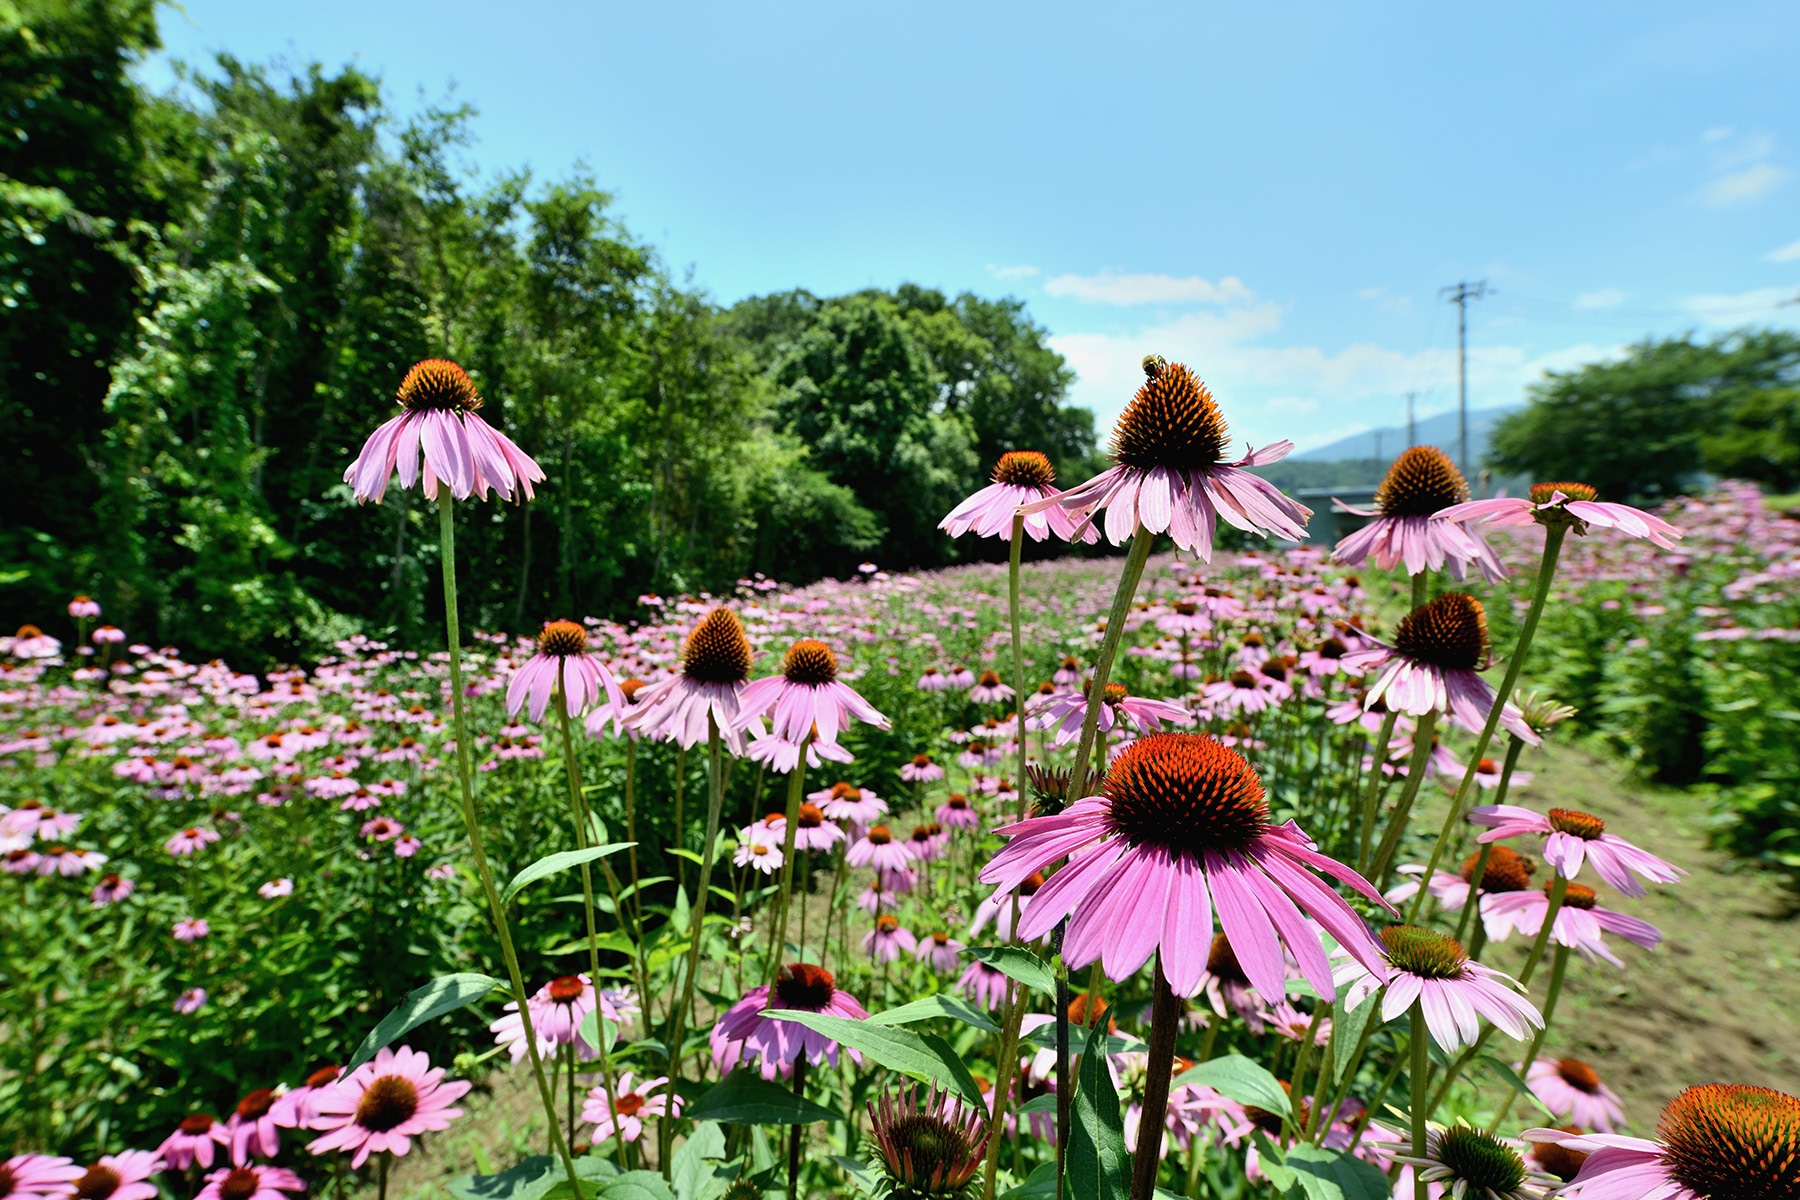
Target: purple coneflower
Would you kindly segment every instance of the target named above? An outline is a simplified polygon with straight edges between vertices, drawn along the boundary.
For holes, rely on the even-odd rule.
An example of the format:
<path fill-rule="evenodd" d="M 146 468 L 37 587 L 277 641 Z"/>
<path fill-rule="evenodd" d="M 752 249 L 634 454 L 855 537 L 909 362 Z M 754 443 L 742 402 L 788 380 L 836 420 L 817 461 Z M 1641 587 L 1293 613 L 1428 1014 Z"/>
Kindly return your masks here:
<path fill-rule="evenodd" d="M 950 793 L 942 804 L 935 809 L 934 816 L 937 822 L 951 829 L 976 829 L 980 827 L 980 816 L 970 804 L 967 796 L 961 793 Z"/>
<path fill-rule="evenodd" d="M 578 718 L 598 701 L 603 691 L 607 697 L 617 733 L 627 704 L 613 673 L 590 651 L 586 633 L 581 625 L 565 620 L 547 622 L 537 637 L 537 652 L 513 673 L 506 695 L 508 716 L 515 716 L 526 703 L 532 722 L 541 721 L 553 691 L 560 683 L 568 716 Z"/>
<path fill-rule="evenodd" d="M 723 1074 L 737 1067 L 740 1062 L 760 1061 L 760 1075 L 770 1080 L 791 1075 L 794 1061 L 804 1056 L 812 1067 L 828 1061 L 834 1068 L 838 1061 L 838 1043 L 795 1022 L 768 1019 L 762 1013 L 771 1008 L 819 1013 L 851 1019 L 867 1019 L 868 1014 L 850 994 L 839 990 L 831 973 L 814 964 L 794 963 L 782 969 L 773 988 L 760 986 L 749 989 L 719 1020 L 708 1039 L 716 1068 Z M 851 1050 L 852 1059 L 860 1064 L 860 1055 Z"/>
<path fill-rule="evenodd" d="M 876 919 L 871 929 L 862 940 L 862 946 L 872 962 L 890 963 L 897 960 L 903 952 L 914 952 L 918 946 L 916 936 L 900 925 L 897 918 L 891 914 L 881 914 Z"/>
<path fill-rule="evenodd" d="M 767 716 L 772 718 L 772 735 L 783 744 L 770 765 L 783 774 L 796 768 L 800 748 L 810 743 L 836 747 L 839 733 L 856 719 L 884 730 L 890 727 L 888 719 L 870 705 L 859 693 L 838 679 L 838 658 L 824 642 L 803 638 L 792 645 L 783 658 L 780 674 L 752 682 L 744 688 L 736 724 L 741 730 Z"/>
<path fill-rule="evenodd" d="M 1470 822 L 1492 827 L 1477 839 L 1482 843 L 1528 834 L 1545 834 L 1544 857 L 1564 878 L 1573 879 L 1587 860 L 1604 881 L 1628 897 L 1641 897 L 1646 890 L 1637 877 L 1657 883 L 1676 883 L 1686 872 L 1605 830 L 1604 819 L 1577 810 L 1553 808 L 1545 815 L 1513 805 L 1478 806 L 1469 812 Z"/>
<path fill-rule="evenodd" d="M 1067 855 L 1069 862 L 1036 893 L 1017 930 L 1022 940 L 1037 940 L 1068 916 L 1062 955 L 1073 970 L 1101 958 L 1108 977 L 1120 981 L 1136 973 L 1160 948 L 1163 973 L 1176 996 L 1192 996 L 1201 989 L 1212 941 L 1214 912 L 1248 978 L 1266 997 L 1279 998 L 1285 991 L 1284 943 L 1320 995 L 1333 998 L 1332 972 L 1308 914 L 1375 975 L 1386 977 L 1381 951 L 1362 920 L 1336 892 L 1305 868 L 1321 870 L 1380 903 L 1376 889 L 1353 870 L 1319 853 L 1293 822 L 1273 825 L 1261 782 L 1244 757 L 1207 735 L 1170 733 L 1149 736 L 1128 747 L 1108 770 L 1100 794 L 1080 799 L 1055 816 L 1032 818 L 997 831 L 1013 840 L 981 871 L 980 880 L 1006 890 Z"/>
<path fill-rule="evenodd" d="M 799 807 L 794 838 L 795 849 L 802 851 L 825 851 L 846 837 L 841 827 L 827 820 L 820 806 L 804 801 Z M 764 819 L 773 836 L 785 840 L 785 814 L 773 813 Z"/>
<path fill-rule="evenodd" d="M 1252 984 L 1225 933 L 1215 934 L 1211 944 L 1201 986 L 1213 1010 L 1219 1017 L 1228 1018 L 1235 1015 L 1242 1019 L 1251 1033 L 1259 1035 L 1265 1031 L 1272 1006 Z"/>
<path fill-rule="evenodd" d="M 173 1170 L 185 1170 L 196 1163 L 203 1168 L 212 1168 L 218 1147 L 229 1147 L 230 1140 L 225 1127 L 209 1114 L 195 1113 L 183 1119 L 158 1148 L 156 1152 Z"/>
<path fill-rule="evenodd" d="M 1557 1195 L 1576 1200 L 1761 1200 L 1800 1195 L 1800 1099 L 1763 1087 L 1715 1083 L 1689 1087 L 1665 1108 L 1659 1120 L 1656 1141 L 1615 1134 L 1576 1134 L 1541 1127 L 1524 1132 L 1529 1141 L 1553 1144 L 1588 1156 L 1572 1182 L 1562 1186 Z"/>
<path fill-rule="evenodd" d="M 1393 1161 L 1412 1168 L 1418 1179 L 1459 1200 L 1544 1200 L 1546 1188 L 1558 1183 L 1553 1177 L 1528 1168 L 1523 1156 L 1524 1145 L 1459 1123 L 1448 1127 L 1428 1124 L 1424 1156 L 1413 1156 L 1411 1143 L 1398 1141 L 1380 1147 Z"/>
<path fill-rule="evenodd" d="M 765 822 L 756 822 L 740 831 L 733 863 L 739 867 L 749 866 L 767 875 L 771 875 L 780 868 L 783 862 L 782 839 L 774 836 Z"/>
<path fill-rule="evenodd" d="M 116 1155 L 103 1155 L 80 1176 L 72 1181 L 74 1200 L 154 1200 L 160 1193 L 150 1178 L 166 1168 L 163 1161 L 154 1151 L 126 1150 Z"/>
<path fill-rule="evenodd" d="M 946 931 L 938 931 L 926 937 L 917 940 L 915 948 L 916 957 L 940 972 L 948 972 L 955 969 L 965 948 L 964 943 L 954 940 Z"/>
<path fill-rule="evenodd" d="M 115 874 L 108 874 L 103 876 L 90 894 L 92 906 L 97 908 L 120 902 L 129 897 L 135 890 L 135 884 L 128 878 Z"/>
<path fill-rule="evenodd" d="M 268 1158 L 274 1158 L 280 1151 L 279 1130 L 270 1112 L 279 1095 L 275 1088 L 257 1088 L 241 1098 L 227 1122 L 226 1133 L 230 1140 L 231 1159 L 234 1164 L 243 1165 L 252 1155 Z"/>
<path fill-rule="evenodd" d="M 1103 735 L 1118 727 L 1153 733 L 1161 729 L 1163 721 L 1178 725 L 1192 724 L 1193 716 L 1181 704 L 1131 696 L 1122 684 L 1107 683 L 1100 702 L 1096 728 Z M 1090 704 L 1091 682 L 1080 690 L 1053 695 L 1040 705 L 1028 723 L 1036 729 L 1057 728 L 1053 743 L 1059 746 L 1078 739 Z"/>
<path fill-rule="evenodd" d="M 1615 1133 L 1625 1124 L 1625 1115 L 1619 1097 L 1601 1081 L 1598 1072 L 1590 1065 L 1574 1058 L 1552 1059 L 1540 1058 L 1532 1063 L 1526 1074 L 1526 1081 L 1532 1093 L 1555 1118 L 1605 1133 Z"/>
<path fill-rule="evenodd" d="M 616 1101 L 603 1085 L 595 1087 L 587 1094 L 581 1116 L 582 1120 L 595 1125 L 593 1140 L 596 1144 L 616 1135 L 624 1143 L 636 1142 L 642 1135 L 646 1117 L 663 1118 L 670 1115 L 670 1094 L 667 1076 L 635 1082 L 632 1072 L 626 1071 L 619 1076 L 615 1083 Z M 685 1101 L 678 1094 L 673 1097 L 673 1115 L 678 1116 Z"/>
<path fill-rule="evenodd" d="M 754 654 L 737 614 L 723 607 L 713 609 L 689 632 L 683 644 L 680 670 L 666 679 L 652 683 L 637 693 L 623 720 L 627 726 L 650 738 L 670 738 L 686 749 L 708 739 L 709 717 L 734 754 L 743 754 L 744 744 L 740 723 L 741 701 Z"/>
<path fill-rule="evenodd" d="M 208 937 L 211 933 L 209 924 L 205 919 L 186 918 L 176 921 L 172 929 L 172 934 L 176 940 L 186 943 L 191 943 Z"/>
<path fill-rule="evenodd" d="M 819 805 L 825 816 L 835 821 L 847 821 L 859 829 L 867 826 L 889 811 L 889 805 L 874 792 L 866 788 L 862 788 L 840 780 L 829 788 L 808 795 L 808 799 Z M 944 773 L 937 767 L 939 778 Z"/>
<path fill-rule="evenodd" d="M 449 485 L 453 498 L 461 500 L 495 491 L 510 501 L 521 491 L 525 500 L 533 497 L 532 483 L 546 478 L 541 468 L 507 437 L 487 424 L 478 413 L 483 403 L 471 378 L 457 363 L 430 358 L 411 367 L 398 389 L 397 400 L 403 411 L 374 430 L 344 475 L 344 482 L 351 485 L 358 502 L 382 500 L 390 478 L 398 471 L 401 486 L 408 489 L 421 479 L 425 497 L 435 501 L 440 480 Z"/>
<path fill-rule="evenodd" d="M 69 603 L 67 607 L 68 614 L 73 618 L 80 619 L 92 619 L 101 615 L 101 606 L 86 595 L 78 594 Z"/>
<path fill-rule="evenodd" d="M 461 1080 L 444 1081 L 444 1068 L 431 1068 L 428 1056 L 404 1046 L 397 1051 L 383 1047 L 372 1062 L 365 1063 L 312 1100 L 316 1115 L 312 1128 L 328 1131 L 307 1146 L 314 1155 L 335 1151 L 353 1152 L 352 1168 L 360 1168 L 372 1153 L 388 1152 L 401 1157 L 409 1152 L 413 1136 L 444 1129 L 463 1112 L 452 1104 L 473 1086 Z"/>
<path fill-rule="evenodd" d="M 1227 440 L 1227 425 L 1209 390 L 1187 367 L 1152 356 L 1145 358 L 1146 381 L 1120 416 L 1112 437 L 1113 466 L 1075 489 L 1024 506 L 1027 515 L 1057 505 L 1083 517 L 1074 534 L 1082 537 L 1104 508 L 1107 539 L 1121 545 L 1139 530 L 1169 534 L 1177 547 L 1209 561 L 1218 518 L 1246 532 L 1302 539 L 1311 510 L 1283 495 L 1277 487 L 1241 468 L 1271 464 L 1289 454 L 1293 443 L 1282 441 L 1230 464 L 1223 461 Z"/>
<path fill-rule="evenodd" d="M 1543 1028 L 1543 1019 L 1517 982 L 1509 976 L 1469 959 L 1462 946 L 1455 939 L 1420 927 L 1398 925 L 1380 931 L 1387 971 L 1373 974 L 1359 961 L 1347 960 L 1338 966 L 1334 982 L 1349 985 L 1345 1003 L 1352 1010 L 1386 981 L 1381 1000 L 1383 1021 L 1393 1021 L 1406 1014 L 1416 1000 L 1420 1004 L 1432 1039 L 1450 1055 L 1477 1040 L 1481 1015 L 1514 1039 L 1525 1040 L 1530 1028 Z"/>
<path fill-rule="evenodd" d="M 1631 915 L 1599 907 L 1595 891 L 1580 884 L 1566 882 L 1564 899 L 1556 914 L 1551 938 L 1556 944 L 1580 951 L 1587 960 L 1603 959 L 1621 968 L 1624 964 L 1606 945 L 1602 934 L 1611 931 L 1649 951 L 1661 943 L 1661 933 L 1654 925 Z M 1490 939 L 1503 942 L 1514 930 L 1527 937 L 1535 936 L 1541 929 L 1549 907 L 1548 891 L 1555 885 L 1548 881 L 1542 891 L 1518 891 L 1484 898 L 1481 910 Z"/>
<path fill-rule="evenodd" d="M 1499 894 L 1527 891 L 1531 886 L 1530 878 L 1538 865 L 1503 846 L 1490 847 L 1488 861 L 1484 869 L 1480 891 L 1484 911 L 1490 898 Z M 1446 911 L 1458 911 L 1467 903 L 1473 880 L 1473 870 L 1480 857 L 1473 854 L 1464 861 L 1459 875 L 1437 870 L 1428 886 L 1433 899 Z M 1419 881 L 1412 878 L 1398 884 L 1385 894 L 1390 903 L 1399 905 L 1412 898 L 1419 890 Z M 1424 865 L 1408 864 L 1398 868 L 1398 874 L 1416 877 L 1424 872 Z"/>
<path fill-rule="evenodd" d="M 540 1056 L 545 1059 L 553 1057 L 559 1047 L 574 1042 L 579 1058 L 592 1059 L 599 1052 L 580 1035 L 581 1024 L 595 1008 L 597 994 L 587 974 L 558 977 L 543 986 L 527 1000 Z M 505 1005 L 502 1016 L 488 1026 L 498 1044 L 507 1046 L 513 1063 L 522 1062 L 526 1052 L 523 1024 L 515 1001 Z M 622 1013 L 603 995 L 600 999 L 602 1017 L 617 1024 L 622 1022 Z"/>
<path fill-rule="evenodd" d="M 74 1164 L 70 1158 L 35 1154 L 15 1155 L 0 1163 L 0 1200 L 35 1200 L 39 1198 L 71 1196 L 71 1183 L 83 1175 L 83 1168 Z"/>
<path fill-rule="evenodd" d="M 1481 730 L 1496 697 L 1479 673 L 1489 665 L 1489 641 L 1484 609 L 1475 597 L 1459 592 L 1444 594 L 1409 613 L 1396 627 L 1391 646 L 1371 637 L 1374 647 L 1345 655 L 1346 665 L 1358 670 L 1379 669 L 1379 677 L 1365 694 L 1365 708 L 1384 702 L 1389 710 L 1418 716 L 1435 711 L 1448 713 L 1453 720 L 1470 730 Z M 1518 709 L 1509 701 L 1501 718 L 1504 728 L 1534 746 L 1542 740 L 1525 724 Z"/>
<path fill-rule="evenodd" d="M 180 831 L 168 839 L 164 844 L 165 851 L 174 856 L 183 857 L 197 853 L 207 845 L 220 840 L 220 835 L 212 829 L 203 827 L 190 827 Z"/>
<path fill-rule="evenodd" d="M 207 990 L 201 987 L 192 987 L 179 994 L 172 1007 L 175 1012 L 181 1015 L 191 1015 L 204 1007 L 208 999 Z"/>
<path fill-rule="evenodd" d="M 1014 517 L 1021 506 L 1061 494 L 1054 486 L 1055 470 L 1047 457 L 1038 451 L 1012 451 L 1002 454 L 992 472 L 990 484 L 963 500 L 938 526 L 954 539 L 972 530 L 980 537 L 1010 538 Z M 1059 507 L 1054 506 L 1024 515 L 1023 531 L 1034 540 L 1042 541 L 1052 533 L 1064 541 L 1075 541 L 1075 520 Z M 1098 537 L 1091 527 L 1080 540 L 1092 543 Z"/>
<path fill-rule="evenodd" d="M 78 849 L 54 843 L 45 849 L 35 868 L 37 874 L 43 876 L 56 875 L 68 878 L 77 877 L 91 870 L 95 870 L 109 861 L 107 856 L 95 851 Z"/>
<path fill-rule="evenodd" d="M 342 1075 L 341 1069 L 335 1065 L 325 1065 L 313 1071 L 301 1086 L 286 1090 L 277 1097 L 270 1111 L 270 1117 L 278 1127 L 312 1129 L 319 1114 L 315 1106 L 316 1099 L 325 1094 Z"/>
<path fill-rule="evenodd" d="M 1004 703 L 1013 697 L 1014 691 L 1012 687 L 1002 682 L 997 672 L 991 670 L 984 670 L 974 687 L 969 690 L 968 696 L 971 701 L 978 704 L 995 704 Z"/>
<path fill-rule="evenodd" d="M 286 877 L 268 881 L 259 886 L 258 893 L 266 899 L 276 899 L 292 894 L 294 888 L 293 879 Z"/>
<path fill-rule="evenodd" d="M 885 1171 L 886 1193 L 900 1200 L 961 1196 L 985 1161 L 989 1132 L 987 1117 L 932 1087 L 921 1099 L 916 1088 L 911 1085 L 897 1095 L 890 1090 L 868 1105 L 872 1135 Z"/>
<path fill-rule="evenodd" d="M 1456 581 L 1463 581 L 1466 565 L 1476 564 L 1490 584 L 1504 579 L 1505 569 L 1480 535 L 1456 522 L 1432 520 L 1436 515 L 1469 500 L 1469 486 L 1451 459 L 1435 446 L 1411 446 L 1394 461 L 1374 495 L 1375 509 L 1363 510 L 1335 501 L 1339 510 L 1374 519 L 1339 542 L 1332 556 L 1339 562 L 1357 566 L 1373 555 L 1377 566 L 1387 571 L 1402 561 L 1409 576 L 1447 568 Z"/>
<path fill-rule="evenodd" d="M 916 683 L 918 690 L 929 692 L 937 692 L 948 690 L 951 686 L 949 679 L 935 667 L 926 667 Z"/>
<path fill-rule="evenodd" d="M 884 825 L 875 825 L 867 830 L 863 837 L 853 844 L 846 853 L 847 865 L 860 867 L 867 866 L 880 871 L 909 871 L 912 858 L 907 843 L 895 841 L 890 828 Z"/>
<path fill-rule="evenodd" d="M 1562 482 L 1533 484 L 1527 497 L 1498 497 L 1459 504 L 1436 514 L 1437 519 L 1452 522 L 1481 522 L 1500 527 L 1540 524 L 1567 524 L 1578 534 L 1585 534 L 1589 526 L 1617 529 L 1629 536 L 1646 539 L 1663 548 L 1672 550 L 1683 535 L 1676 527 L 1646 512 L 1623 504 L 1596 501 L 1597 490 L 1584 483 Z"/>
<path fill-rule="evenodd" d="M 943 779 L 945 775 L 944 768 L 934 762 L 930 754 L 918 754 L 908 763 L 901 767 L 899 772 L 901 780 L 911 783 L 929 783 Z"/>
<path fill-rule="evenodd" d="M 970 1001 L 987 1010 L 998 1010 L 1006 1000 L 1009 988 L 1009 978 L 1003 973 L 978 961 L 970 964 L 959 977 L 956 986 Z"/>
<path fill-rule="evenodd" d="M 206 1185 L 195 1195 L 195 1200 L 290 1200 L 285 1193 L 300 1192 L 306 1189 L 306 1183 L 290 1169 L 261 1165 L 257 1166 L 241 1166 L 215 1171 L 206 1176 Z"/>

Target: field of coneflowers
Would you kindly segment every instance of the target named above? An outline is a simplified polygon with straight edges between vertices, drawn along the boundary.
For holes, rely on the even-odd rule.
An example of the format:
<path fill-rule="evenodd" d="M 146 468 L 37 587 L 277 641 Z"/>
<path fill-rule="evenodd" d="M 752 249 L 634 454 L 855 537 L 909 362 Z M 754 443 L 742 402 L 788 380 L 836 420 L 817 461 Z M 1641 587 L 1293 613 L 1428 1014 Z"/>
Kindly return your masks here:
<path fill-rule="evenodd" d="M 249 1199 L 388 1186 L 389 1165 L 462 1118 L 461 1097 L 498 1070 L 517 1071 L 549 1117 L 537 1154 L 452 1185 L 466 1197 L 1059 1196 L 1602 1198 L 1795 1195 L 1800 1100 L 1707 1077 L 1671 1100 L 1656 1138 L 1627 1136 L 1605 1064 L 1564 1056 L 1555 1018 L 1566 979 L 1646 959 L 1661 939 L 1632 901 L 1684 875 L 1629 828 L 1511 794 L 1523 753 L 1579 724 L 1611 732 L 1651 768 L 1674 773 L 1690 721 L 1694 778 L 1719 784 L 1760 846 L 1792 831 L 1794 596 L 1794 536 L 1737 489 L 1651 517 L 1567 481 L 1477 502 L 1445 455 L 1420 447 L 1395 462 L 1366 528 L 1332 550 L 1293 544 L 1309 514 L 1242 468 L 1281 457 L 1282 445 L 1226 461 L 1224 416 L 1187 368 L 1153 360 L 1115 435 L 1112 469 L 1060 492 L 1040 454 L 1007 454 L 988 487 L 945 518 L 946 535 L 1011 538 L 1014 564 L 787 588 L 756 578 L 727 596 L 643 597 L 634 622 L 547 620 L 535 637 L 459 633 L 451 505 L 531 496 L 537 466 L 481 421 L 459 369 L 421 363 L 346 480 L 372 501 L 397 477 L 441 506 L 449 649 L 347 640 L 316 666 L 253 676 L 133 642 L 87 599 L 2 643 L 0 1129 L 15 1154 L 0 1167 L 0 1196 Z M 1111 541 L 1125 554 L 1018 566 L 1024 537 Z M 1219 523 L 1282 539 L 1250 552 L 1213 550 Z M 1506 974 L 1482 960 L 1506 941 L 1523 967 Z"/>

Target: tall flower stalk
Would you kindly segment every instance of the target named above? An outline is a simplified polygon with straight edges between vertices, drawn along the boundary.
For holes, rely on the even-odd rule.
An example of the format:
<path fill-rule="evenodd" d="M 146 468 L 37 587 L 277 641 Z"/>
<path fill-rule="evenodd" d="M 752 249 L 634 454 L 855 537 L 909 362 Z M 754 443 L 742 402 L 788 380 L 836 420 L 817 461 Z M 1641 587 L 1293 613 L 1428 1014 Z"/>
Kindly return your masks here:
<path fill-rule="evenodd" d="M 571 1156 L 560 1130 L 554 1096 L 544 1071 L 530 1012 L 529 999 L 505 912 L 487 858 L 473 787 L 473 771 L 464 702 L 465 688 L 462 664 L 455 558 L 455 520 L 452 490 L 439 489 L 440 547 L 450 672 L 450 683 L 461 808 L 473 858 L 500 944 L 517 1010 L 521 1018 L 526 1051 L 549 1124 L 549 1135 L 553 1153 L 560 1159 L 575 1195 L 582 1194 Z"/>

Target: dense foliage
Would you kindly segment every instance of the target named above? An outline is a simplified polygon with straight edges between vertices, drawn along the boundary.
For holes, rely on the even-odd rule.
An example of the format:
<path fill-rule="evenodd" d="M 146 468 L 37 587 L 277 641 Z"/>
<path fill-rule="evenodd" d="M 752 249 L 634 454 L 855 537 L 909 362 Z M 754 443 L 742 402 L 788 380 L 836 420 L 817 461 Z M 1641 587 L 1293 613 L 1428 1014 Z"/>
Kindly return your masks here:
<path fill-rule="evenodd" d="M 1738 854 L 1800 875 L 1800 518 L 1770 509 L 1756 486 L 1728 483 L 1702 497 L 1678 499 L 1662 513 L 1687 532 L 1679 555 L 1650 552 L 1641 544 L 1585 539 L 1574 544 L 1558 575 L 1558 597 L 1544 616 L 1546 656 L 1534 670 L 1561 699 L 1579 708 L 1578 724 L 1613 743 L 1653 779 L 1710 790 L 1718 797 L 1719 839 Z M 1513 580 L 1520 603 L 1534 581 L 1527 577 Z"/>
<path fill-rule="evenodd" d="M 0 6 L 0 287 L 0 412 L 10 429 L 0 459 L 16 498 L 0 536 L 0 582 L 14 626 L 71 591 L 91 591 L 142 635 L 250 663 L 312 657 L 355 629 L 415 644 L 434 618 L 428 515 L 398 494 L 379 520 L 358 513 L 340 477 L 409 363 L 434 354 L 475 364 L 488 416 L 545 465 L 554 503 L 481 513 L 461 534 L 481 564 L 472 613 L 488 624 L 522 624 L 530 612 L 624 612 L 641 592 L 717 589 L 754 570 L 791 579 L 847 574 L 879 546 L 888 565 L 942 564 L 955 552 L 931 527 L 1007 447 L 1032 443 L 1078 474 L 1094 451 L 1090 417 L 1064 404 L 1070 373 L 1019 304 L 910 288 L 823 300 L 801 293 L 748 301 L 727 312 L 683 284 L 611 214 L 609 196 L 585 175 L 540 184 L 521 171 L 483 179 L 463 166 L 469 109 L 428 110 L 402 120 L 384 108 L 377 82 L 353 69 L 280 75 L 224 57 L 167 95 L 148 95 L 127 72 L 157 42 L 151 5 L 134 0 Z"/>
<path fill-rule="evenodd" d="M 1800 482 L 1800 334 L 1771 329 L 1741 331 L 1700 341 L 1692 335 L 1643 341 L 1618 360 L 1589 364 L 1567 373 L 1553 372 L 1531 390 L 1531 404 L 1501 418 L 1494 429 L 1490 459 L 1501 471 L 1543 479 L 1583 480 L 1598 488 L 1603 496 L 1620 501 L 1667 499 L 1695 486 L 1703 472 L 1751 480 L 1787 492 Z"/>

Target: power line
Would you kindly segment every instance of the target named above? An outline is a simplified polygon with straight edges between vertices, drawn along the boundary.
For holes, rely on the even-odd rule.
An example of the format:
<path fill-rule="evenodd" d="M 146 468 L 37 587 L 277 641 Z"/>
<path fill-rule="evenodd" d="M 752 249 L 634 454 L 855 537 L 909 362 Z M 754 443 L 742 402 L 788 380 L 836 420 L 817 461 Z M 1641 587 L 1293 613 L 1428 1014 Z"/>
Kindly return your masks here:
<path fill-rule="evenodd" d="M 1459 466 L 1465 478 L 1469 477 L 1469 449 L 1467 415 L 1467 385 L 1466 362 L 1467 306 L 1470 300 L 1479 300 L 1490 293 L 1485 279 L 1472 283 L 1465 281 L 1440 289 L 1440 295 L 1458 306 L 1458 374 L 1459 450 Z"/>

